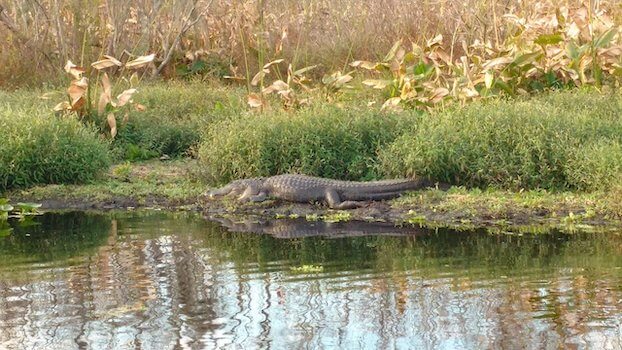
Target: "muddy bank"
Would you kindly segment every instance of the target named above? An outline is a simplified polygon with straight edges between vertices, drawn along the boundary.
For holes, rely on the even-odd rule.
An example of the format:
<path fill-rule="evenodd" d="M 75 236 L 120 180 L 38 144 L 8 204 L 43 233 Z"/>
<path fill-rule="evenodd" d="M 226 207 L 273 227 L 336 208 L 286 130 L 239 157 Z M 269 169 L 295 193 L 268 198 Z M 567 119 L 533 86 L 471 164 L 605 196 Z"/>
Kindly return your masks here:
<path fill-rule="evenodd" d="M 200 210 L 196 198 L 182 199 L 172 199 L 160 196 L 151 196 L 144 198 L 139 198 L 124 196 L 115 196 L 103 200 L 91 198 L 48 198 L 44 199 L 35 197 L 13 197 L 12 202 L 34 202 L 42 204 L 41 210 L 55 211 L 56 210 L 121 210 L 145 208 L 154 208 L 166 210 Z"/>
<path fill-rule="evenodd" d="M 241 204 L 233 199 L 209 200 L 200 194 L 198 186 L 184 195 L 148 194 L 147 190 L 135 195 L 114 195 L 110 193 L 96 195 L 93 190 L 102 188 L 92 188 L 84 192 L 77 188 L 66 188 L 49 186 L 42 191 L 15 193 L 10 197 L 12 202 L 33 202 L 42 203 L 42 210 L 108 210 L 150 208 L 166 210 L 188 210 L 202 212 L 206 218 L 213 220 L 225 219 L 235 222 L 282 219 L 300 219 L 319 222 L 344 222 L 353 221 L 380 222 L 394 224 L 412 224 L 428 228 L 443 227 L 457 229 L 472 229 L 483 228 L 494 231 L 545 232 L 551 229 L 558 229 L 566 231 L 583 231 L 622 230 L 620 219 L 609 215 L 597 197 L 569 193 L 565 194 L 497 192 L 479 192 L 472 190 L 452 189 L 448 191 L 430 190 L 418 191 L 392 201 L 367 202 L 363 207 L 350 210 L 332 210 L 323 205 L 269 200 L 262 203 Z"/>
<path fill-rule="evenodd" d="M 212 201 L 202 198 L 199 205 L 207 218 L 218 221 L 225 219 L 231 225 L 235 223 L 248 223 L 250 217 L 256 220 L 277 219 L 304 219 L 308 221 L 338 222 L 359 221 L 388 223 L 396 225 L 413 224 L 428 228 L 441 227 L 459 229 L 469 229 L 485 228 L 492 231 L 533 232 L 545 232 L 552 229 L 567 231 L 593 231 L 618 230 L 622 228 L 619 220 L 615 220 L 604 215 L 592 213 L 587 209 L 573 206 L 550 208 L 526 208 L 517 206 L 504 208 L 502 213 L 492 211 L 485 207 L 475 205 L 449 210 L 442 210 L 428 202 L 421 202 L 417 204 L 406 204 L 395 201 L 368 202 L 365 206 L 350 210 L 333 210 L 321 205 L 275 201 L 268 201 L 256 204 L 240 204 L 230 200 Z M 246 227 L 242 225 L 238 229 Z"/>

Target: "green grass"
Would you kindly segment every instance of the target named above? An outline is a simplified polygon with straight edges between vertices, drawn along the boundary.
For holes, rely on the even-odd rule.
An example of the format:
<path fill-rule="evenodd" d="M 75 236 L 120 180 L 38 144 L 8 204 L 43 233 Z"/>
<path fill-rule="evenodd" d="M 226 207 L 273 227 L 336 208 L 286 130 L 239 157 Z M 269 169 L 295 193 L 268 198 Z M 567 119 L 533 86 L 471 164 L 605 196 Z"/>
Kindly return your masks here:
<path fill-rule="evenodd" d="M 352 107 L 346 108 L 327 105 L 307 108 L 292 112 L 280 111 L 261 114 L 247 114 L 241 118 L 228 120 L 211 125 L 199 149 L 199 160 L 206 177 L 211 182 L 222 183 L 239 178 L 262 176 L 293 172 L 325 177 L 352 180 L 367 180 L 379 177 L 377 155 L 378 151 L 401 134 L 411 129 L 418 120 L 417 114 L 385 114 L 366 109 Z"/>
<path fill-rule="evenodd" d="M 494 186 L 511 189 L 557 189 L 592 190 L 607 189 L 619 181 L 622 168 L 622 99 L 619 94 L 606 95 L 588 91 L 573 91 L 546 95 L 522 101 L 487 101 L 430 115 L 422 120 L 415 131 L 402 135 L 398 140 L 382 151 L 381 158 L 384 171 L 391 176 L 426 176 L 439 181 L 468 186 Z"/>
<path fill-rule="evenodd" d="M 7 196 L 13 198 L 31 198 L 40 200 L 53 199 L 59 200 L 101 203 L 128 199 L 139 205 L 146 205 L 150 201 L 167 205 L 172 205 L 195 202 L 198 196 L 205 191 L 206 187 L 195 179 L 192 174 L 196 173 L 196 161 L 183 159 L 166 162 L 156 160 L 134 163 L 124 163 L 111 167 L 107 173 L 98 181 L 90 184 L 80 185 L 58 185 L 36 186 L 28 189 L 9 192 Z"/>
<path fill-rule="evenodd" d="M 181 156 L 190 152 L 199 142 L 202 136 L 201 132 L 209 123 L 228 118 L 235 118 L 246 109 L 243 91 L 235 88 L 227 87 L 209 82 L 191 81 L 189 82 L 169 82 L 165 84 L 151 84 L 141 88 L 136 96 L 135 100 L 145 106 L 146 110 L 142 112 L 131 111 L 126 123 L 121 123 L 113 145 L 117 159 L 138 160 L 144 160 L 160 156 L 165 154 L 172 157 Z"/>
<path fill-rule="evenodd" d="M 74 118 L 58 118 L 48 112 L 43 112 L 33 93 L 30 97 L 33 101 L 31 105 L 6 103 L 0 104 L 0 191 L 15 188 L 23 188 L 37 184 L 60 183 L 82 183 L 91 181 L 109 165 L 108 144 L 100 138 L 92 128 L 85 127 Z"/>

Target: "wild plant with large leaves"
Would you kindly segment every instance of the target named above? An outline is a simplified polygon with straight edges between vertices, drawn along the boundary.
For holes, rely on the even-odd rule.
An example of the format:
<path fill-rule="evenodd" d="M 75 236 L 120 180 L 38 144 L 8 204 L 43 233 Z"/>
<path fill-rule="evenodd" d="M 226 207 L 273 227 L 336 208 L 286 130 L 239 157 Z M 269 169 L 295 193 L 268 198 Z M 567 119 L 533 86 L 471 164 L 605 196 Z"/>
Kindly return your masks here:
<path fill-rule="evenodd" d="M 351 62 L 351 66 L 368 71 L 376 77 L 363 80 L 362 84 L 382 91 L 387 95 L 382 109 L 410 107 L 425 109 L 432 108 L 448 99 L 456 100 L 462 103 L 472 100 L 501 95 L 517 96 L 552 89 L 590 85 L 599 88 L 605 86 L 618 87 L 622 76 L 622 50 L 620 30 L 604 10 L 593 10 L 583 5 L 575 7 L 558 7 L 552 2 L 542 2 L 529 17 L 522 18 L 510 13 L 503 16 L 505 38 L 497 44 L 476 40 L 470 44 L 462 41 L 462 51 L 458 58 L 453 49 L 449 52 L 444 48 L 442 35 L 438 35 L 421 46 L 414 44 L 407 50 L 401 40 L 397 42 L 380 62 L 360 61 Z"/>
<path fill-rule="evenodd" d="M 132 98 L 138 91 L 136 87 L 139 83 L 140 79 L 136 72 L 132 73 L 129 79 L 121 75 L 117 83 L 122 81 L 130 85 L 113 99 L 113 85 L 108 74 L 104 70 L 110 68 L 122 69 L 121 72 L 126 71 L 122 68 L 134 70 L 147 66 L 154 60 L 155 54 L 141 56 L 124 64 L 112 56 L 104 55 L 103 59 L 92 63 L 91 66 L 97 73 L 96 79 L 99 83 L 92 84 L 90 79 L 86 75 L 88 70 L 68 61 L 63 69 L 73 78 L 67 90 L 67 100 L 61 102 L 54 107 L 54 111 L 64 113 L 74 114 L 79 118 L 87 122 L 95 112 L 99 116 L 105 116 L 108 128 L 106 133 L 113 139 L 117 134 L 117 115 L 121 112 L 126 111 L 123 120 L 127 120 L 128 110 L 132 106 L 139 112 L 146 108 L 142 105 L 134 102 Z M 95 106 L 91 97 L 91 90 L 97 90 L 96 85 L 101 85 L 98 101 Z"/>

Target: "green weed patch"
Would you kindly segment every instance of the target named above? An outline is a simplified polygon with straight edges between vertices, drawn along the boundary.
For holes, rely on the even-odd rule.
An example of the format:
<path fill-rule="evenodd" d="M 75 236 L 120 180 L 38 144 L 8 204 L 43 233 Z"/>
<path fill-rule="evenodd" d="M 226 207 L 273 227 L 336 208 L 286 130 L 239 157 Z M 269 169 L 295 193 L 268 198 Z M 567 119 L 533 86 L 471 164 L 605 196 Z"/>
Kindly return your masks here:
<path fill-rule="evenodd" d="M 511 189 L 530 188 L 596 190 L 608 188 L 620 178 L 622 167 L 622 98 L 617 94 L 605 95 L 587 91 L 574 91 L 547 95 L 523 101 L 505 101 L 499 100 L 486 103 L 475 103 L 469 106 L 431 115 L 422 119 L 414 132 L 404 134 L 381 153 L 383 171 L 392 176 L 427 176 L 439 181 L 468 186 L 494 186 Z"/>
<path fill-rule="evenodd" d="M 31 110 L 18 110 L 0 105 L 0 192 L 11 188 L 26 187 L 37 184 L 60 183 L 82 183 L 92 180 L 102 170 L 109 166 L 108 144 L 100 139 L 99 135 L 92 129 L 86 128 L 77 120 L 70 118 L 58 118 Z"/>
<path fill-rule="evenodd" d="M 293 172 L 325 177 L 352 180 L 379 178 L 377 152 L 401 134 L 408 131 L 415 125 L 417 118 L 416 114 L 383 114 L 366 109 L 329 107 L 325 106 L 302 109 L 296 112 L 277 112 L 260 115 L 248 115 L 241 118 L 228 120 L 211 125 L 199 149 L 199 158 L 201 166 L 208 180 L 217 183 L 227 182 L 233 179 Z"/>

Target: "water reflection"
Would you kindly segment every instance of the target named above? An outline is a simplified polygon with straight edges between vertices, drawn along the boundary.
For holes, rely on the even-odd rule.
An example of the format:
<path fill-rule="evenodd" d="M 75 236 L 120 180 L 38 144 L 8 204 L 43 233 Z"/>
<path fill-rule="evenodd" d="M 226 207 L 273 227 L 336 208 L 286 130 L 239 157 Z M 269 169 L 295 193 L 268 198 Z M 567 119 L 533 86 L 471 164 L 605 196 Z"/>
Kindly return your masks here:
<path fill-rule="evenodd" d="M 17 231 L 0 241 L 0 348 L 19 349 L 130 348 L 134 349 L 203 348 L 444 348 L 448 349 L 593 347 L 598 348 L 622 348 L 622 238 L 618 235 L 592 234 L 521 236 L 495 236 L 472 232 L 422 232 L 418 229 L 385 227 L 378 223 L 368 227 L 319 224 L 300 232 L 301 223 L 263 223 L 273 235 L 230 233 L 218 225 L 187 215 L 143 214 L 103 215 L 59 214 L 42 217 L 42 225 Z M 311 236 L 313 231 L 331 230 L 340 226 L 342 234 L 356 237 Z M 308 265 L 321 266 L 320 272 L 299 273 L 290 268 Z"/>

